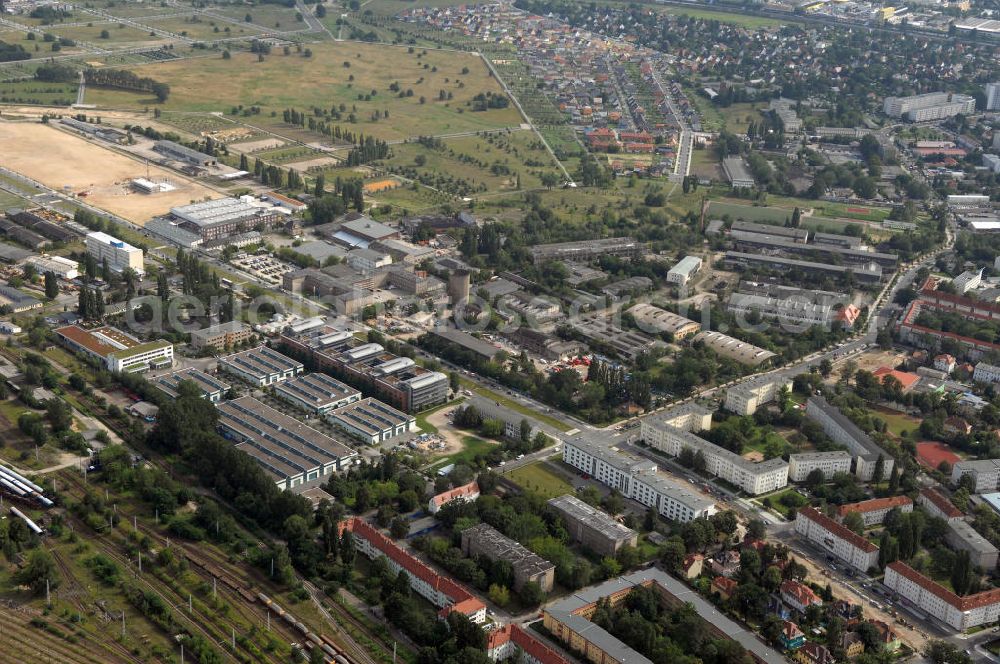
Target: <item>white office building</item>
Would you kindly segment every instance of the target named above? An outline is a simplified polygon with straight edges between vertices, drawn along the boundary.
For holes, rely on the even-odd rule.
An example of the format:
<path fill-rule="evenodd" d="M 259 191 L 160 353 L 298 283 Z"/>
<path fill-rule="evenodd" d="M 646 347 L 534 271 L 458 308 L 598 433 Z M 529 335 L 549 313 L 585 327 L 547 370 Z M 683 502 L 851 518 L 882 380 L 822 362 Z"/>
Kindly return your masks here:
<path fill-rule="evenodd" d="M 676 457 L 684 450 L 688 449 L 703 456 L 707 472 L 723 479 L 753 495 L 770 492 L 786 486 L 788 475 L 788 464 L 779 458 L 756 463 L 745 459 L 741 456 L 707 441 L 690 432 L 671 425 L 668 419 L 658 413 L 642 419 L 640 437 L 649 445 Z"/>
<path fill-rule="evenodd" d="M 962 460 L 955 463 L 952 469 L 951 482 L 956 485 L 964 475 L 972 475 L 974 482 L 973 493 L 979 494 L 1000 491 L 1000 459 L 985 459 L 983 460 Z"/>
<path fill-rule="evenodd" d="M 617 490 L 624 496 L 654 509 L 665 518 L 681 522 L 709 516 L 717 512 L 715 502 L 670 479 L 667 475 L 659 473 L 655 462 L 636 458 L 610 446 L 606 439 L 592 438 L 582 433 L 565 440 L 563 447 L 563 461 L 608 486 Z"/>
<path fill-rule="evenodd" d="M 667 274 L 667 282 L 684 286 L 700 269 L 703 262 L 701 258 L 693 256 L 686 256 L 670 269 Z"/>
<path fill-rule="evenodd" d="M 804 482 L 810 473 L 815 470 L 821 470 L 827 480 L 838 472 L 849 473 L 851 469 L 852 456 L 847 452 L 842 450 L 829 452 L 810 452 L 798 454 L 790 454 L 789 459 L 789 470 L 788 479 L 792 482 Z"/>
<path fill-rule="evenodd" d="M 790 387 L 792 382 L 786 375 L 772 374 L 748 380 L 733 386 L 727 389 L 724 403 L 724 407 L 728 410 L 739 415 L 753 415 L 760 406 L 775 400 L 782 387 Z"/>
<path fill-rule="evenodd" d="M 1000 111 L 1000 81 L 988 83 L 985 87 L 986 99 L 986 110 L 991 111 Z"/>
<path fill-rule="evenodd" d="M 143 251 L 121 240 L 102 232 L 92 232 L 87 235 L 85 241 L 88 253 L 95 258 L 98 265 L 102 265 L 105 260 L 112 271 L 120 273 L 129 267 L 140 275 L 144 275 Z"/>

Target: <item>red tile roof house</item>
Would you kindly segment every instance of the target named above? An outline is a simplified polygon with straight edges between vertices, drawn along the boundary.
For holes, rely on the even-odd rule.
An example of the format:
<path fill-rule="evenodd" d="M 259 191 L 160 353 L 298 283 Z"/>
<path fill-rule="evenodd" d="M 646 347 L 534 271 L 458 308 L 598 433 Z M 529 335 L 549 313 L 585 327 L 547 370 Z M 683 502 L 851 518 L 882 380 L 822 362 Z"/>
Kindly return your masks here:
<path fill-rule="evenodd" d="M 912 512 L 913 506 L 913 501 L 904 495 L 885 498 L 880 498 L 842 505 L 839 509 L 839 515 L 842 520 L 848 513 L 857 512 L 862 516 L 865 528 L 882 523 L 886 515 L 893 509 L 898 509 L 903 512 Z"/>
<path fill-rule="evenodd" d="M 943 519 L 947 521 L 952 521 L 963 517 L 964 513 L 955 506 L 948 498 L 935 488 L 925 488 L 920 491 L 918 498 L 918 502 L 932 515 Z"/>
<path fill-rule="evenodd" d="M 681 566 L 681 570 L 685 579 L 690 579 L 697 578 L 702 573 L 703 567 L 703 563 L 704 557 L 700 554 L 694 553 L 686 555 Z"/>
<path fill-rule="evenodd" d="M 898 650 L 900 643 L 899 637 L 887 623 L 875 620 L 868 621 L 879 631 L 879 642 L 885 650 L 892 652 Z"/>
<path fill-rule="evenodd" d="M 964 419 L 959 417 L 949 417 L 944 422 L 943 431 L 948 434 L 955 435 L 968 435 L 972 430 L 972 425 Z"/>
<path fill-rule="evenodd" d="M 487 633 L 487 642 L 486 651 L 490 660 L 496 662 L 515 656 L 519 648 L 525 656 L 524 660 L 536 664 L 570 664 L 568 659 L 535 637 L 529 632 L 516 624 L 509 624 Z"/>
<path fill-rule="evenodd" d="M 721 576 L 717 576 L 711 581 L 710 591 L 717 593 L 724 599 L 728 599 L 736 589 L 738 587 L 738 583 L 731 579 Z"/>
<path fill-rule="evenodd" d="M 811 588 L 800 582 L 793 580 L 785 580 L 780 587 L 780 596 L 782 600 L 792 608 L 802 613 L 811 605 L 822 605 L 822 601 Z"/>
<path fill-rule="evenodd" d="M 807 642 L 796 652 L 795 656 L 796 660 L 802 664 L 835 664 L 835 659 L 828 649 L 824 646 L 811 642 Z"/>
<path fill-rule="evenodd" d="M 379 556 L 385 557 L 391 569 L 397 572 L 403 569 L 408 575 L 412 589 L 440 609 L 439 616 L 444 617 L 452 611 L 458 611 L 464 614 L 474 622 L 482 624 L 486 619 L 486 605 L 463 586 L 446 577 L 440 575 L 430 567 L 404 550 L 370 524 L 358 517 L 351 517 L 339 524 L 341 535 L 345 530 L 352 533 L 355 548 L 371 560 Z"/>
<path fill-rule="evenodd" d="M 477 481 L 472 482 L 446 491 L 432 497 L 429 501 L 428 506 L 428 510 L 431 514 L 435 514 L 445 505 L 455 500 L 472 501 L 476 500 L 480 495 L 480 491 Z"/>
<path fill-rule="evenodd" d="M 785 620 L 782 624 L 781 633 L 779 637 L 782 646 L 787 650 L 794 650 L 800 648 L 805 642 L 805 635 L 797 625 L 793 622 Z"/>

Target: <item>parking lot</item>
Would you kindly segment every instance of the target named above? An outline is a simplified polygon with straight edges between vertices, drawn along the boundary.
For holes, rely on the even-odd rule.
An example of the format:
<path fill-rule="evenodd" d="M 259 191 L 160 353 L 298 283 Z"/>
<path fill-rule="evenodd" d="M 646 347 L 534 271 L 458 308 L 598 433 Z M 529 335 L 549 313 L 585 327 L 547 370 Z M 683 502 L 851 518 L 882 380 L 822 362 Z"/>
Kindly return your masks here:
<path fill-rule="evenodd" d="M 232 264 L 249 273 L 261 280 L 276 285 L 280 284 L 285 273 L 297 270 L 295 266 L 283 262 L 268 255 L 248 255 L 240 253 L 233 257 Z"/>

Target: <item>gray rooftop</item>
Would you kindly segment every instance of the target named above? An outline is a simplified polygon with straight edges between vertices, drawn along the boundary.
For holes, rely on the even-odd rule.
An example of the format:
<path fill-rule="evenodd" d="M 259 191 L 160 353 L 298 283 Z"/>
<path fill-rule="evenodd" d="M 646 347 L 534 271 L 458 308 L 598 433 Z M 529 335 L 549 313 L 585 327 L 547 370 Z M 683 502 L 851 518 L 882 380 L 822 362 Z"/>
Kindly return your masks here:
<path fill-rule="evenodd" d="M 570 494 L 565 495 L 550 499 L 547 503 L 570 519 L 580 522 L 592 529 L 599 531 L 601 535 L 610 540 L 621 541 L 630 539 L 636 535 L 635 531 L 620 523 L 607 513 L 591 506 Z"/>
<path fill-rule="evenodd" d="M 172 398 L 176 398 L 178 394 L 177 390 L 181 381 L 188 380 L 194 382 L 206 395 L 218 392 L 225 393 L 230 389 L 230 385 L 197 369 L 188 368 L 159 376 L 153 380 L 154 386 Z"/>
<path fill-rule="evenodd" d="M 237 320 L 227 322 L 214 325 L 208 327 L 195 330 L 190 333 L 192 338 L 205 339 L 221 334 L 241 332 L 249 329 L 249 326 Z"/>
<path fill-rule="evenodd" d="M 887 459 L 893 458 L 883 450 L 863 431 L 851 420 L 841 412 L 839 408 L 829 403 L 824 397 L 817 395 L 809 398 L 806 412 L 808 416 L 808 406 L 813 405 L 829 417 L 854 440 L 857 445 L 867 451 L 866 458 L 873 459 L 880 455 Z"/>
<path fill-rule="evenodd" d="M 989 541 L 975 530 L 967 521 L 960 519 L 954 519 L 947 522 L 947 527 L 957 536 L 962 539 L 969 549 L 981 553 L 993 553 L 997 552 L 997 548 Z"/>
<path fill-rule="evenodd" d="M 530 576 L 555 568 L 554 564 L 542 558 L 516 541 L 504 535 L 491 525 L 484 523 L 479 523 L 462 531 L 463 536 L 468 535 L 470 539 L 474 539 L 478 547 L 492 560 L 502 559 L 509 562 L 515 572 Z"/>
<path fill-rule="evenodd" d="M 632 573 L 590 588 L 579 591 L 548 607 L 546 611 L 562 619 L 585 606 L 595 603 L 600 599 L 648 582 L 655 583 L 681 602 L 692 604 L 699 616 L 718 630 L 737 642 L 752 654 L 756 660 L 765 664 L 787 664 L 787 660 L 779 653 L 762 642 L 744 626 L 728 618 L 709 602 L 674 577 L 655 567 Z M 617 658 L 619 662 L 647 662 L 648 660 L 599 627 L 599 631 L 588 632 L 587 637 L 607 652 L 614 652 L 622 656 Z"/>
<path fill-rule="evenodd" d="M 807 240 L 810 232 L 806 229 L 794 228 L 743 221 L 735 221 L 732 225 L 732 230 L 748 232 L 783 236 Z"/>
<path fill-rule="evenodd" d="M 274 386 L 276 394 L 303 401 L 310 404 L 314 407 L 320 408 L 327 404 L 338 401 L 361 393 L 357 390 L 323 373 L 307 373 L 293 379 L 278 384 Z"/>
<path fill-rule="evenodd" d="M 809 452 L 794 454 L 790 454 L 789 461 L 795 460 L 803 462 L 810 461 L 821 461 L 831 459 L 844 459 L 849 460 L 852 458 L 849 452 L 841 450 L 836 451 L 818 452 Z"/>
<path fill-rule="evenodd" d="M 303 367 L 302 363 L 281 354 L 265 346 L 260 346 L 255 348 L 223 357 L 219 359 L 219 366 L 224 367 L 231 367 L 233 371 L 238 371 L 262 378 L 274 373 L 281 372 Z"/>
<path fill-rule="evenodd" d="M 776 458 L 760 462 L 750 461 L 731 451 L 716 445 L 690 432 L 665 423 L 662 416 L 669 413 L 655 414 L 644 419 L 643 424 L 660 428 L 673 429 L 675 434 L 682 438 L 682 446 L 691 448 L 694 452 L 701 451 L 705 454 L 723 458 L 752 475 L 758 475 L 762 473 L 770 472 L 787 464 L 782 458 Z"/>

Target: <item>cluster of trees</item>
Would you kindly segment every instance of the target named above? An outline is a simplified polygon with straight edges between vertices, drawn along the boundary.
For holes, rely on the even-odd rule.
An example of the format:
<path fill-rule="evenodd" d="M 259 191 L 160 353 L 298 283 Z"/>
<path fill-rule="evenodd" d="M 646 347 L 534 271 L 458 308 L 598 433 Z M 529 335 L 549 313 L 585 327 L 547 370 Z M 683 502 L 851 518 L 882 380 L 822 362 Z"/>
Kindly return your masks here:
<path fill-rule="evenodd" d="M 182 278 L 182 294 L 195 296 L 205 303 L 216 297 L 221 296 L 225 292 L 221 285 L 219 277 L 209 264 L 200 260 L 195 254 L 185 252 L 182 248 L 178 248 L 176 254 L 176 264 Z"/>
<path fill-rule="evenodd" d="M 18 44 L 10 44 L 6 42 L 0 41 L 0 62 L 26 60 L 31 58 L 31 54 Z"/>
<path fill-rule="evenodd" d="M 56 62 L 51 62 L 39 66 L 34 73 L 35 80 L 49 82 L 75 83 L 79 79 L 77 70 L 72 66 Z"/>
<path fill-rule="evenodd" d="M 505 94 L 496 94 L 492 92 L 482 92 L 473 97 L 472 102 L 472 111 L 484 111 L 490 109 L 502 109 L 509 107 L 509 100 Z"/>
<path fill-rule="evenodd" d="M 690 603 L 667 609 L 656 589 L 638 586 L 633 588 L 620 604 L 614 606 L 605 598 L 599 600 L 591 621 L 652 661 L 685 664 L 750 664 L 755 660 L 742 646 L 730 638 L 714 636 L 705 621 Z"/>
<path fill-rule="evenodd" d="M 85 320 L 99 320 L 103 318 L 105 313 L 105 304 L 101 293 L 99 289 L 84 286 L 79 290 L 78 301 L 78 314 Z"/>
<path fill-rule="evenodd" d="M 122 69 L 105 69 L 89 68 L 84 71 L 84 76 L 88 85 L 121 89 L 143 92 L 151 92 L 160 103 L 166 101 L 170 93 L 170 88 L 168 84 L 156 81 L 148 77 L 141 77 L 131 71 Z"/>
<path fill-rule="evenodd" d="M 346 166 L 356 166 L 366 164 L 371 162 L 388 158 L 390 152 L 388 144 L 386 141 L 369 136 L 365 136 L 363 139 L 359 139 L 358 143 L 348 154 L 346 161 Z"/>
<path fill-rule="evenodd" d="M 595 358 L 588 369 L 587 384 L 600 385 L 604 390 L 604 396 L 603 401 L 613 406 L 631 402 L 646 408 L 651 404 L 651 398 L 650 385 L 645 376 L 630 376 L 625 367 L 609 363 Z"/>
<path fill-rule="evenodd" d="M 325 192 L 325 182 L 322 190 L 318 179 L 316 186 L 317 196 L 310 201 L 308 208 L 310 221 L 317 225 L 329 223 L 350 209 L 360 212 L 364 209 L 364 201 L 363 182 L 359 180 L 342 180 L 338 177 L 334 188 L 334 192 L 319 194 L 319 190 Z"/>

